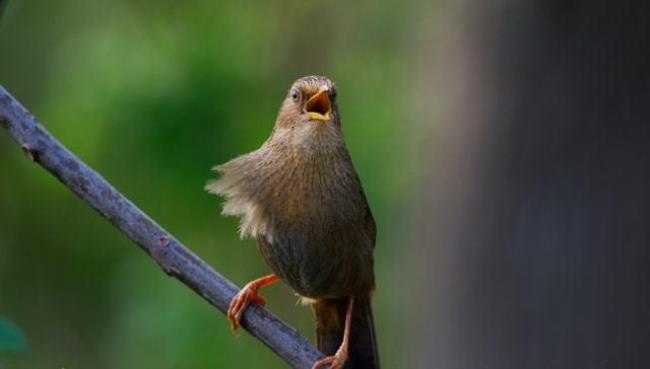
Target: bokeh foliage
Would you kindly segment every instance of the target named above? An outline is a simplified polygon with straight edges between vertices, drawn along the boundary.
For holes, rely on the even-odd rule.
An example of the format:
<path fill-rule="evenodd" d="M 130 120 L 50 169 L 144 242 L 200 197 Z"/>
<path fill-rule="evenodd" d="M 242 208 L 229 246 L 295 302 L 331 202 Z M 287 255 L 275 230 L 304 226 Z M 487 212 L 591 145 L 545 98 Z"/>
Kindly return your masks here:
<path fill-rule="evenodd" d="M 379 290 L 374 304 L 384 367 L 402 367 L 401 359 L 399 284 L 391 281 L 395 266 L 391 262 L 404 235 L 403 219 L 393 215 L 411 195 L 416 169 L 405 147 L 405 122 L 409 120 L 409 62 L 415 6 L 407 1 L 397 8 L 387 1 L 370 3 L 337 1 L 315 4 L 299 1 L 260 2 L 220 1 L 81 1 L 11 0 L 0 24 L 0 83 L 26 105 L 62 142 L 219 271 L 239 284 L 268 272 L 251 241 L 236 239 L 236 220 L 219 217 L 220 200 L 203 192 L 202 185 L 211 177 L 210 166 L 257 148 L 270 132 L 280 102 L 291 81 L 304 74 L 325 74 L 337 82 L 348 146 L 364 185 L 380 229 L 376 255 Z M 28 353 L 6 358 L 10 368 L 285 368 L 283 363 L 247 334 L 234 339 L 223 316 L 181 284 L 168 278 L 139 250 L 53 178 L 27 161 L 7 136 L 0 131 L 0 314 L 19 324 L 31 346 Z M 296 299 L 286 286 L 274 286 L 265 291 L 271 310 L 312 338 L 313 324 L 310 309 L 296 305 Z"/>
<path fill-rule="evenodd" d="M 14 324 L 6 319 L 0 318 L 0 352 L 6 353 L 7 352 L 25 352 L 27 349 L 27 344 L 25 339 L 22 333 L 18 327 Z"/>

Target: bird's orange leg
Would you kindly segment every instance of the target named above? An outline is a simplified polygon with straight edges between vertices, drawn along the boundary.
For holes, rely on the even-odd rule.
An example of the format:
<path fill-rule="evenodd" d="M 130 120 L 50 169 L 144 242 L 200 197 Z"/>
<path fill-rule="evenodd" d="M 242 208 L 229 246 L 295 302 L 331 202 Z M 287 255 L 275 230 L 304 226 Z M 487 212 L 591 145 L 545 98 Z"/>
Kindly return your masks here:
<path fill-rule="evenodd" d="M 343 339 L 341 344 L 338 350 L 333 356 L 329 356 L 320 360 L 316 361 L 312 367 L 312 369 L 317 369 L 325 365 L 330 364 L 330 369 L 342 369 L 348 357 L 348 351 L 350 331 L 351 322 L 354 303 L 354 298 L 350 297 L 346 312 L 346 316 L 345 323 Z"/>
<path fill-rule="evenodd" d="M 259 288 L 276 282 L 280 279 L 276 274 L 271 274 L 252 281 L 246 284 L 232 299 L 227 312 L 227 316 L 230 322 L 231 328 L 235 336 L 239 327 L 241 318 L 247 306 L 253 301 L 263 306 L 265 305 L 265 299 L 257 294 Z"/>

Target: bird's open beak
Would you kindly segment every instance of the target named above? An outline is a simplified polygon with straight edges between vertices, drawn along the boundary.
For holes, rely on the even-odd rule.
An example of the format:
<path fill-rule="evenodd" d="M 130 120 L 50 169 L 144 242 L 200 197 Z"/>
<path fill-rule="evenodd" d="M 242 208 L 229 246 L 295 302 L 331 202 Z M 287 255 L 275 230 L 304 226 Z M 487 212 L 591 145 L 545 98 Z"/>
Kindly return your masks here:
<path fill-rule="evenodd" d="M 327 121 L 331 120 L 331 105 L 329 97 L 329 90 L 322 90 L 316 94 L 309 99 L 305 105 L 305 110 L 309 116 L 310 120 Z"/>

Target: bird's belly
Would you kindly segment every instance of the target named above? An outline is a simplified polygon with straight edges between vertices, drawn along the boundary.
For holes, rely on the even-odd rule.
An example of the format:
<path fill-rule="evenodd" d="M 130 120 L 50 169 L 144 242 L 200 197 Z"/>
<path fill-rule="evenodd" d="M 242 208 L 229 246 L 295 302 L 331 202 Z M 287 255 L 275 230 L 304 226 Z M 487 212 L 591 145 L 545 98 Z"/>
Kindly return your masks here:
<path fill-rule="evenodd" d="M 268 266 L 301 296 L 313 298 L 336 298 L 370 292 L 374 287 L 372 249 L 354 237 L 344 237 L 334 234 L 321 235 L 302 232 L 283 237 L 276 237 L 272 244 L 258 238 L 258 246 Z"/>

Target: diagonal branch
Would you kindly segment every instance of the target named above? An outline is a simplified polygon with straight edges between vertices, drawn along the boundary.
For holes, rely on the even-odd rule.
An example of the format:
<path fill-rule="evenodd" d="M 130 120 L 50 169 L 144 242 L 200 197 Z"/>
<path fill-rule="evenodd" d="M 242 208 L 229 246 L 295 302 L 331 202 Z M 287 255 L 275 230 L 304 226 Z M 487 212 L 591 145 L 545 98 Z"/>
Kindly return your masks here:
<path fill-rule="evenodd" d="M 0 85 L 0 124 L 22 148 L 27 157 L 39 164 L 55 176 L 73 192 L 113 224 L 130 239 L 136 243 L 156 261 L 168 275 L 175 277 L 221 311 L 225 312 L 231 299 L 238 289 L 234 284 L 215 271 L 137 207 L 103 178 L 68 150 L 58 141 L 17 101 Z M 244 313 L 242 321 L 243 327 L 294 368 L 307 369 L 323 355 L 294 329 L 286 325 L 266 309 L 253 303 Z"/>

